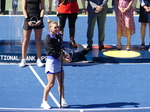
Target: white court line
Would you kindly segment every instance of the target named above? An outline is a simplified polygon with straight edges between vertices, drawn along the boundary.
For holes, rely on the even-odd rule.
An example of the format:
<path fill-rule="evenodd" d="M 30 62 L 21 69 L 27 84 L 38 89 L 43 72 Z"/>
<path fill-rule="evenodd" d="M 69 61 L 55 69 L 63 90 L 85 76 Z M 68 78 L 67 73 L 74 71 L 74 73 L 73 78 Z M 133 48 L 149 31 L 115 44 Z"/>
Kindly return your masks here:
<path fill-rule="evenodd" d="M 37 73 L 33 68 L 31 65 L 28 65 L 31 70 L 36 77 L 44 88 L 46 87 L 46 86 L 42 80 Z M 50 97 L 51 97 L 58 107 L 60 107 L 60 105 L 56 99 L 50 91 L 49 93 Z"/>
<path fill-rule="evenodd" d="M 90 111 L 95 112 L 101 111 L 104 112 L 108 111 L 106 112 L 110 111 L 108 112 L 112 111 L 111 112 L 127 111 L 132 112 L 130 111 L 134 112 L 132 111 L 136 112 L 134 111 L 143 112 L 149 112 L 150 108 L 150 107 L 137 107 L 139 108 L 136 107 L 134 108 L 106 108 L 94 109 L 88 108 L 90 109 L 63 109 L 60 111 L 67 112 L 73 112 L 71 111 L 75 112 L 73 111 L 85 112 L 83 111 L 92 112 Z M 18 110 L 23 111 L 21 110 L 25 111 L 29 111 L 27 110 L 31 111 L 38 110 L 36 111 L 42 110 L 44 109 L 34 108 L 0 108 L 0 111 L 6 112 L 10 111 L 8 112 L 13 111 L 17 110 L 15 111 L 18 112 Z M 52 109 L 48 109 L 44 111 L 51 111 L 49 112 L 54 111 L 60 112 L 59 111 L 61 110 L 59 109 L 54 109 L 50 110 Z"/>

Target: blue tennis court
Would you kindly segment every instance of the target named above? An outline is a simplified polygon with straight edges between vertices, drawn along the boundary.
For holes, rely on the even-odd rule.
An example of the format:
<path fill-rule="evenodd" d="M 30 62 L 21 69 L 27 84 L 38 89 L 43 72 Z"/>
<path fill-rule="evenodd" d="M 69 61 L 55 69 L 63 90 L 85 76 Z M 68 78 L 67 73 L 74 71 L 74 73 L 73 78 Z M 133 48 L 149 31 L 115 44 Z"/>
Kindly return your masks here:
<path fill-rule="evenodd" d="M 150 99 L 149 95 L 150 91 L 150 78 L 149 73 L 150 63 L 145 63 L 146 61 L 139 63 L 98 63 L 100 62 L 86 63 L 87 62 L 76 64 L 72 63 L 64 66 L 65 74 L 65 98 L 70 106 L 71 107 L 67 108 L 59 109 L 59 95 L 57 91 L 57 82 L 52 89 L 49 96 L 48 101 L 52 108 L 53 109 L 47 110 L 43 110 L 40 106 L 42 99 L 43 91 L 44 87 L 47 82 L 46 76 L 44 72 L 45 68 L 44 67 L 40 68 L 33 63 L 29 63 L 29 65 L 23 68 L 19 68 L 18 63 L 21 59 L 15 60 L 15 63 L 11 62 L 11 64 L 7 58 L 5 63 L 5 58 L 2 59 L 2 50 L 1 52 L 1 56 L 0 71 L 1 69 L 0 78 L 0 111 L 26 111 L 30 112 L 35 111 L 47 111 L 58 112 L 62 111 L 67 112 L 125 112 L 150 112 Z M 17 49 L 16 52 L 19 54 L 20 50 L 16 48 L 20 48 L 22 39 L 22 30 L 21 25 L 23 16 L 1 16 L 0 19 L 2 25 L 1 29 L 1 33 L 0 40 L 4 41 L 5 40 L 13 40 L 15 45 L 14 50 Z M 106 27 L 105 33 L 106 31 L 105 45 L 116 45 L 117 42 L 116 37 L 116 24 L 114 16 L 107 16 Z M 76 42 L 82 45 L 86 45 L 86 40 L 87 16 L 79 16 L 77 21 L 76 38 Z M 132 35 L 131 44 L 138 47 L 141 43 L 140 34 L 140 23 L 138 23 L 138 16 L 135 16 L 136 28 L 136 34 Z M 64 36 L 64 40 L 69 42 L 68 31 L 68 27 L 66 23 L 66 26 Z M 46 21 L 47 17 L 45 17 L 45 27 L 43 32 L 42 40 L 47 33 L 47 25 Z M 95 27 L 94 38 L 93 38 L 95 46 L 97 43 L 97 27 Z M 48 16 L 48 18 L 58 21 L 56 16 Z M 124 36 L 122 39 L 122 44 L 126 45 L 126 39 Z M 7 50 L 6 54 L 8 53 L 8 49 L 13 45 L 7 45 L 6 50 Z M 143 54 L 149 55 L 149 51 L 141 52 Z M 146 44 L 148 44 L 149 40 L 146 35 Z M 31 41 L 35 39 L 31 36 Z M 34 47 L 32 46 L 28 48 L 34 49 Z M 91 53 L 86 56 L 89 57 Z M 3 48 L 3 44 L 0 47 Z M 146 60 L 149 61 L 149 59 Z"/>

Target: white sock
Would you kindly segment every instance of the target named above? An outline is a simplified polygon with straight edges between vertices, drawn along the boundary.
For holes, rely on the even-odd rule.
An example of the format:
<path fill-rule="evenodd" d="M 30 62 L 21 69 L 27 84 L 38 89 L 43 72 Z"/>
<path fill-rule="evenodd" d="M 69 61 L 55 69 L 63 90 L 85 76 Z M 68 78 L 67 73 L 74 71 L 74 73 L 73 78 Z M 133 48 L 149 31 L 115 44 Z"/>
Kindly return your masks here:
<path fill-rule="evenodd" d="M 37 59 L 37 61 L 41 61 L 41 59 Z"/>
<path fill-rule="evenodd" d="M 43 103 L 47 103 L 47 101 L 42 101 Z"/>
<path fill-rule="evenodd" d="M 26 61 L 26 59 L 22 59 L 21 61 Z"/>

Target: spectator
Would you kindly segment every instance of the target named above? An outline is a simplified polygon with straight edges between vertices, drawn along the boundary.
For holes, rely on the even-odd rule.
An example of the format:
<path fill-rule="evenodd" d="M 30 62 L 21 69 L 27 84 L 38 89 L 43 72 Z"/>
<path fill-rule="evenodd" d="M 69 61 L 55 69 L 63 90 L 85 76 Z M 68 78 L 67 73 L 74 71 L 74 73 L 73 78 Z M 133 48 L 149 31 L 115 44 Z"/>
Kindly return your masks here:
<path fill-rule="evenodd" d="M 12 4 L 13 14 L 16 15 L 17 13 L 18 1 L 19 0 L 12 0 Z"/>
<path fill-rule="evenodd" d="M 133 9 L 133 14 L 136 15 L 137 13 L 136 9 L 137 1 L 138 0 L 134 0 L 132 5 Z"/>
<path fill-rule="evenodd" d="M 52 0 L 49 0 L 49 9 L 48 14 L 52 14 Z"/>
<path fill-rule="evenodd" d="M 5 15 L 5 8 L 6 0 L 1 0 L 1 15 Z"/>
<path fill-rule="evenodd" d="M 146 28 L 147 24 L 149 28 L 148 32 L 149 30 L 149 37 L 150 35 L 150 1 L 148 0 L 141 0 L 140 3 L 140 10 L 139 21 L 141 24 L 141 30 L 140 28 L 141 36 L 141 42 L 142 40 L 141 47 L 140 46 L 141 50 L 144 50 L 145 48 L 145 42 Z M 149 42 L 149 47 L 148 51 L 150 51 L 150 44 Z"/>
<path fill-rule="evenodd" d="M 58 22 L 59 20 L 59 33 L 62 32 L 63 32 L 65 26 L 66 20 L 67 18 L 68 20 L 69 26 L 70 42 L 70 46 L 74 47 L 78 47 L 77 46 L 74 39 L 75 39 L 75 25 L 77 17 L 79 10 L 77 0 L 66 0 L 61 2 L 61 0 L 59 0 L 58 7 L 57 5 L 57 10 L 58 14 L 57 15 L 59 19 Z"/>
<path fill-rule="evenodd" d="M 85 0 L 81 0 L 82 4 L 82 14 L 87 14 L 86 5 L 85 4 Z"/>
<path fill-rule="evenodd" d="M 116 49 L 120 50 L 121 48 L 121 36 L 127 37 L 127 43 L 126 50 L 129 51 L 131 47 L 131 42 L 130 44 L 131 38 L 131 34 L 132 36 L 135 32 L 135 25 L 133 15 L 133 8 L 132 6 L 133 0 L 115 0 L 116 8 L 115 6 L 115 11 L 117 26 L 117 34 L 118 44 L 118 48 Z"/>
<path fill-rule="evenodd" d="M 104 45 L 105 31 L 105 25 L 107 10 L 108 9 L 107 4 L 108 0 L 88 0 L 88 4 L 87 8 L 88 14 L 88 21 L 87 36 L 87 45 L 88 43 L 87 49 L 89 49 L 89 51 L 93 49 L 92 48 L 93 40 L 92 41 L 93 35 L 94 27 L 97 20 L 98 28 L 98 40 L 99 50 L 105 51 L 107 49 L 104 49 Z"/>

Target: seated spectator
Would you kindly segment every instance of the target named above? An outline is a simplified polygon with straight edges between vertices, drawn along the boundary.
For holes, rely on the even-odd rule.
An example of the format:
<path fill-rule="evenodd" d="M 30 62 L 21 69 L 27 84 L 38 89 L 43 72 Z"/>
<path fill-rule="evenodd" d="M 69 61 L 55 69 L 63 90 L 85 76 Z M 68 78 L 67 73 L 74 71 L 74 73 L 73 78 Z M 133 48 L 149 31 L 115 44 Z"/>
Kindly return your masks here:
<path fill-rule="evenodd" d="M 13 14 L 16 15 L 17 13 L 18 1 L 19 0 L 12 0 L 12 4 Z"/>

